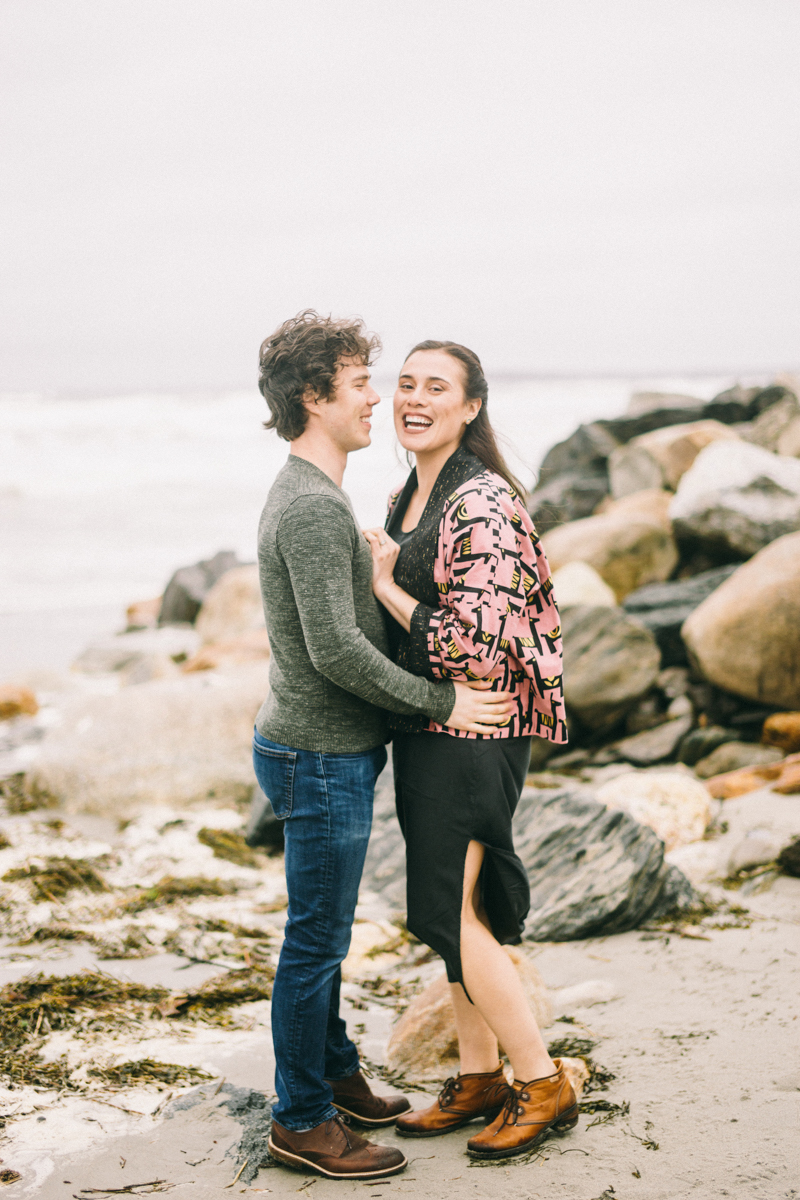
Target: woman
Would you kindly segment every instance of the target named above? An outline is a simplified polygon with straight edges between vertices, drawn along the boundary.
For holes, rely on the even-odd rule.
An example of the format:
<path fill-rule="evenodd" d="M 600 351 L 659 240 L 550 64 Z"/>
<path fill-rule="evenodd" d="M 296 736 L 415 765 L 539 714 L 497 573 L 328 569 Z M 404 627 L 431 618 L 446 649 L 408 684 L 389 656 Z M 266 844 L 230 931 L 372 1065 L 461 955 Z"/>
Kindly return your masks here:
<path fill-rule="evenodd" d="M 566 742 L 562 689 L 560 627 L 547 562 L 514 480 L 498 449 L 487 413 L 488 388 L 478 357 L 463 346 L 427 340 L 414 348 L 403 366 L 394 400 L 395 427 L 401 444 L 416 456 L 416 466 L 401 492 L 392 498 L 386 529 L 366 531 L 373 555 L 373 589 L 388 613 L 394 659 L 406 669 L 432 679 L 485 680 L 513 694 L 514 713 L 493 734 L 462 733 L 424 718 L 394 718 L 394 760 L 398 814 L 407 844 L 408 928 L 443 957 L 451 987 L 460 1051 L 460 1075 L 448 1081 L 434 1106 L 397 1119 L 398 1134 L 418 1137 L 439 1135 L 483 1115 L 492 1122 L 467 1143 L 474 1157 L 500 1158 L 526 1151 L 550 1129 L 562 1131 L 578 1122 L 577 1100 L 559 1062 L 549 1057 L 514 966 L 500 944 L 519 942 L 529 904 L 528 876 L 512 845 L 511 823 L 528 767 L 532 735 Z M 499 1062 L 498 1042 L 510 1060 L 515 1082 L 508 1086 Z"/>

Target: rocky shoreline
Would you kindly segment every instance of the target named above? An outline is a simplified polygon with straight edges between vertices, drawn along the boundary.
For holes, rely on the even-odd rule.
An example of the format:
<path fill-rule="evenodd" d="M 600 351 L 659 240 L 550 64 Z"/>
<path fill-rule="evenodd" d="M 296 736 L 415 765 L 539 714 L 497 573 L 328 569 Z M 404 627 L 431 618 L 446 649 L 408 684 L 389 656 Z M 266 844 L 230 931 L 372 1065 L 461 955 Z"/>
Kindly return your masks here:
<path fill-rule="evenodd" d="M 630 1101 L 605 1082 L 592 1047 L 627 1081 L 614 1011 L 636 1024 L 636 1004 L 660 1005 L 634 973 L 648 970 L 652 953 L 682 962 L 709 1006 L 751 994 L 737 963 L 781 951 L 781 931 L 800 922 L 800 406 L 784 381 L 765 389 L 731 389 L 708 403 L 652 393 L 633 397 L 628 416 L 583 426 L 546 455 L 530 505 L 551 562 L 562 619 L 570 745 L 563 750 L 537 740 L 515 823 L 515 841 L 530 876 L 533 902 L 524 945 L 512 953 L 539 1018 L 587 1093 L 582 1104 L 593 1126 L 580 1143 L 595 1155 L 616 1144 Z M 139 1146 L 170 1116 L 187 1146 L 216 1122 L 225 1151 L 214 1169 L 215 1185 L 290 1192 L 297 1182 L 271 1170 L 258 1132 L 267 1084 L 270 988 L 285 919 L 280 827 L 256 790 L 249 757 L 253 717 L 267 687 L 269 653 L 255 568 L 225 552 L 175 572 L 161 596 L 130 605 L 125 632 L 87 645 L 69 675 L 0 680 L 0 912 L 0 985 L 6 1025 L 0 1096 L 11 1195 L 71 1196 L 54 1164 L 71 1161 L 64 1139 L 106 1171 L 105 1144 Z M 388 1085 L 423 1089 L 454 1069 L 452 1019 L 438 964 L 404 931 L 404 851 L 387 770 L 376 793 L 375 820 L 344 989 L 364 1050 Z M 162 1138 L 173 1194 L 206 1194 L 173 1160 Z M 707 1017 L 690 1003 L 687 983 L 679 1003 L 687 1039 L 697 1036 Z M 620 963 L 618 976 L 593 978 L 587 959 Z M 435 1186 L 436 1168 L 419 1166 L 420 1194 Z M 592 1177 L 573 1156 L 572 1176 L 582 1188 Z M 95 1124 L 111 1107 L 116 1124 L 101 1136 Z M 609 1178 L 622 1178 L 612 1153 Z"/>

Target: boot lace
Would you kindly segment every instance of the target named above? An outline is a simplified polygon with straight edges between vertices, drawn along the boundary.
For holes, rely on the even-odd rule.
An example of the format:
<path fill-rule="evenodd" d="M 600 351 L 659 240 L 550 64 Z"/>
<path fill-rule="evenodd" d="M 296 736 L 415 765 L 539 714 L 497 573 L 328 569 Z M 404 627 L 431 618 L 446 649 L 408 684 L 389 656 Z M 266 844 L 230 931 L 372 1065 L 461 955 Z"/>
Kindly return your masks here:
<path fill-rule="evenodd" d="M 347 1127 L 350 1125 L 350 1118 L 344 1114 L 338 1113 L 336 1116 L 331 1118 L 326 1122 L 325 1131 L 326 1136 L 332 1136 L 333 1128 L 338 1126 L 346 1141 L 348 1149 L 352 1151 L 353 1147 Z"/>
<path fill-rule="evenodd" d="M 501 1128 L 507 1124 L 516 1125 L 517 1121 L 517 1117 L 524 1113 L 524 1109 L 520 1102 L 520 1095 L 512 1084 L 505 1084 L 506 1089 L 505 1098 L 503 1105 Z"/>
<path fill-rule="evenodd" d="M 449 1077 L 446 1080 L 438 1097 L 440 1108 L 445 1108 L 453 1101 L 456 1091 L 460 1090 L 456 1077 Z"/>

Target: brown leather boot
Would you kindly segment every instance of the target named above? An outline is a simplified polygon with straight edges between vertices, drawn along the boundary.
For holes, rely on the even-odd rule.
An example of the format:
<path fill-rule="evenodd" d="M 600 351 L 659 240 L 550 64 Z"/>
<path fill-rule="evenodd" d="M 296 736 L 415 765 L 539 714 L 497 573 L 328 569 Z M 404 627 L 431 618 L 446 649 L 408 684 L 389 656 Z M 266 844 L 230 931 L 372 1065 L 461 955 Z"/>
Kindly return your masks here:
<path fill-rule="evenodd" d="M 346 1118 L 337 1116 L 309 1130 L 301 1132 L 290 1131 L 273 1121 L 268 1143 L 270 1152 L 275 1159 L 288 1166 L 303 1170 L 309 1169 L 331 1178 L 370 1179 L 397 1174 L 407 1166 L 407 1159 L 399 1150 L 370 1142 L 347 1129 Z"/>
<path fill-rule="evenodd" d="M 559 1059 L 553 1059 L 557 1071 L 550 1076 L 524 1083 L 515 1080 L 513 1086 L 508 1089 L 506 1103 L 497 1118 L 483 1131 L 470 1139 L 466 1151 L 474 1158 L 495 1159 L 509 1157 L 529 1150 L 545 1137 L 549 1130 L 562 1135 L 576 1125 L 578 1120 L 578 1107 L 576 1095 Z"/>
<path fill-rule="evenodd" d="M 411 1103 L 403 1096 L 377 1096 L 373 1094 L 367 1081 L 360 1070 L 352 1075 L 340 1080 L 326 1080 L 333 1092 L 333 1105 L 337 1110 L 363 1125 L 374 1127 L 392 1124 L 400 1113 L 408 1112 Z"/>
<path fill-rule="evenodd" d="M 435 1103 L 426 1109 L 413 1112 L 398 1118 L 396 1124 L 396 1133 L 406 1137 L 428 1137 L 441 1135 L 458 1128 L 481 1116 L 491 1119 L 500 1111 L 509 1089 L 500 1065 L 494 1072 L 461 1075 L 447 1080 Z"/>

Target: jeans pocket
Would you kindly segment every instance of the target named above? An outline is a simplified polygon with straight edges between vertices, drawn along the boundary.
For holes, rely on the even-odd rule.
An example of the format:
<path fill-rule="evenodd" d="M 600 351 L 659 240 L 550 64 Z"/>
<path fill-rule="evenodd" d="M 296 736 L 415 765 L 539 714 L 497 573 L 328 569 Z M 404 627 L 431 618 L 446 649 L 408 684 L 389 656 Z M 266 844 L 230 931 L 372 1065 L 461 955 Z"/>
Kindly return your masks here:
<path fill-rule="evenodd" d="M 294 775 L 298 755 L 296 751 L 275 745 L 265 745 L 260 738 L 253 741 L 253 761 L 254 769 L 259 786 L 269 800 L 276 817 L 281 820 L 287 819 L 292 812 Z"/>

